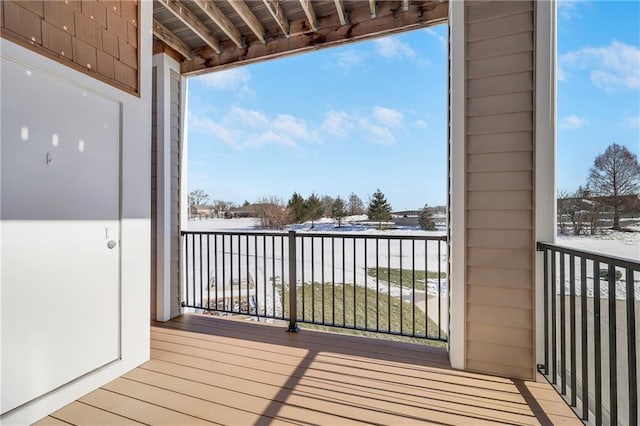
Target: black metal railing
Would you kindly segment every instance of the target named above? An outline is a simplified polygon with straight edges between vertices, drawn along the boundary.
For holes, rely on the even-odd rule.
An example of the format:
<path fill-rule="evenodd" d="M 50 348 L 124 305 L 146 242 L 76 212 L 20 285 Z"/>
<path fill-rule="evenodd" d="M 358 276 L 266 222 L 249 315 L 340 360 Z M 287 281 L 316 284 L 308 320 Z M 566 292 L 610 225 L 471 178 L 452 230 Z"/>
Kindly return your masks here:
<path fill-rule="evenodd" d="M 446 341 L 448 317 L 448 281 L 446 271 L 446 236 L 414 236 L 335 233 L 279 232 L 201 232 L 183 231 L 183 307 L 233 314 L 288 320 L 290 330 L 296 330 L 299 323 L 304 323 Z"/>
<path fill-rule="evenodd" d="M 639 325 L 637 313 L 640 306 L 640 262 L 539 242 L 536 248 L 544 254 L 544 316 L 545 360 L 541 371 L 584 421 L 600 425 L 638 425 L 638 344 L 636 330 Z"/>

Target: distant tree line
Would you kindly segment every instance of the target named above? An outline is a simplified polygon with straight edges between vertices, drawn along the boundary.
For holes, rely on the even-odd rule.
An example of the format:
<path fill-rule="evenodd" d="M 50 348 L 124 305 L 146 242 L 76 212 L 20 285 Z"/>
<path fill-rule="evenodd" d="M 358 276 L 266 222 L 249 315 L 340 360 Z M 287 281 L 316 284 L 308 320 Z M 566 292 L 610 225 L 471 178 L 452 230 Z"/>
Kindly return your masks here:
<path fill-rule="evenodd" d="M 377 222 L 378 229 L 382 229 L 383 223 L 392 220 L 392 207 L 381 190 L 377 189 L 369 198 L 366 206 L 360 197 L 353 192 L 345 199 L 339 196 L 334 197 L 327 195 L 318 196 L 315 192 L 306 198 L 296 191 L 286 203 L 280 198 L 276 196 L 262 197 L 252 204 L 246 201 L 240 206 L 234 203 L 217 200 L 209 201 L 211 196 L 199 188 L 189 193 L 190 217 L 206 218 L 221 217 L 234 217 L 240 214 L 238 210 L 242 209 L 242 213 L 258 218 L 262 227 L 268 229 L 281 229 L 291 224 L 311 222 L 311 229 L 315 228 L 316 222 L 323 217 L 334 219 L 338 228 L 342 226 L 344 218 L 348 216 L 367 215 L 369 221 Z M 419 211 L 418 223 L 423 230 L 435 230 L 435 223 L 433 219 L 435 209 L 426 205 Z"/>
<path fill-rule="evenodd" d="M 603 226 L 603 220 L 607 214 L 612 216 L 612 230 L 622 230 L 620 220 L 623 213 L 640 214 L 640 200 L 639 196 L 640 178 L 640 165 L 636 155 L 632 153 L 625 147 L 614 143 L 607 147 L 603 153 L 595 157 L 586 184 L 573 191 L 558 191 L 557 198 L 557 213 L 560 232 L 565 234 L 570 233 L 574 235 L 599 233 Z"/>

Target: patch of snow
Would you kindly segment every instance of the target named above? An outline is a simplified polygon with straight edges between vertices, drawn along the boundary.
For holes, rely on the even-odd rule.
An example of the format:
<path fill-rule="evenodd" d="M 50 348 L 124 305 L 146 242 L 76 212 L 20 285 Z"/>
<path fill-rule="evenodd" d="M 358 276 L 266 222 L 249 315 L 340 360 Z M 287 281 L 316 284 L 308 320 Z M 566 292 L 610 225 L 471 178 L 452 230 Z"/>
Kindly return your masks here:
<path fill-rule="evenodd" d="M 640 232 L 626 232 L 607 230 L 603 234 L 593 235 L 582 235 L 578 236 L 564 235 L 560 234 L 557 238 L 557 244 L 581 250 L 596 252 L 606 255 L 626 258 L 635 261 L 640 261 Z"/>

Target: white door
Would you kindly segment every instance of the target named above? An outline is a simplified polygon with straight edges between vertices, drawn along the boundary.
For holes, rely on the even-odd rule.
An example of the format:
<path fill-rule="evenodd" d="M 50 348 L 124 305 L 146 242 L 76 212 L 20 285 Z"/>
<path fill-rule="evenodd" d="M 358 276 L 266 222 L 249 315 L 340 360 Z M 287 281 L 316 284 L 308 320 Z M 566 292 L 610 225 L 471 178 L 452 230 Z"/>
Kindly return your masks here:
<path fill-rule="evenodd" d="M 120 103 L 2 57 L 1 62 L 1 203 L 0 207 L 1 311 L 1 412 L 5 413 L 100 367 L 120 358 L 120 242 L 120 154 L 121 108 Z"/>

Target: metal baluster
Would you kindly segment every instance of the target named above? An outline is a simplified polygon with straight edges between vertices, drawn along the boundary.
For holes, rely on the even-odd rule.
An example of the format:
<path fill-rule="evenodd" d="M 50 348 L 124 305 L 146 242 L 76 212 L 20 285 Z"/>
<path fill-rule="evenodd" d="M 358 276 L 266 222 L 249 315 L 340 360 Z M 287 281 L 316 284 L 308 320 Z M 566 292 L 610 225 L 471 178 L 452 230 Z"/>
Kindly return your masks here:
<path fill-rule="evenodd" d="M 552 353 L 552 383 L 557 385 L 557 318 L 556 295 L 557 269 L 556 268 L 556 252 L 552 250 L 551 267 L 551 313 Z"/>
<path fill-rule="evenodd" d="M 560 305 L 560 329 L 561 339 L 560 344 L 561 348 L 560 352 L 561 360 L 560 358 L 561 366 L 561 394 L 566 395 L 566 332 L 565 303 L 565 295 L 566 291 L 565 286 L 565 257 L 563 253 L 560 253 Z"/>
<path fill-rule="evenodd" d="M 331 257 L 332 261 L 332 325 L 335 325 L 335 244 L 334 237 L 331 237 L 331 241 L 332 255 Z"/>
<path fill-rule="evenodd" d="M 580 258 L 581 288 L 581 322 L 582 326 L 581 333 L 581 352 L 582 356 L 581 360 L 582 366 L 582 403 L 583 411 L 582 418 L 587 421 L 589 417 L 588 384 L 588 352 L 587 345 L 588 341 L 587 336 L 587 276 L 586 259 L 583 257 Z"/>
<path fill-rule="evenodd" d="M 629 420 L 630 425 L 638 424 L 638 415 L 637 410 L 638 406 L 637 383 L 636 346 L 635 304 L 634 271 L 628 267 L 626 269 L 626 302 L 627 324 L 627 348 L 628 364 Z"/>
<path fill-rule="evenodd" d="M 412 239 L 412 336 L 416 336 L 415 321 L 415 282 L 416 278 L 415 263 L 415 240 Z M 426 304 L 426 298 L 425 301 Z"/>
<path fill-rule="evenodd" d="M 575 301 L 576 297 L 575 284 L 575 256 L 570 254 L 570 280 L 569 278 L 570 286 L 570 363 L 571 375 L 570 379 L 571 387 L 571 405 L 575 407 L 577 402 L 577 379 L 576 374 L 577 364 L 576 333 L 576 310 Z"/>
<path fill-rule="evenodd" d="M 612 264 L 608 264 L 608 295 L 609 317 L 609 355 L 610 395 L 610 425 L 617 425 L 618 421 L 617 410 L 617 356 L 616 315 L 616 305 L 615 266 Z"/>
<path fill-rule="evenodd" d="M 322 310 L 321 308 L 322 319 L 321 323 L 324 324 L 326 323 L 325 308 L 325 259 L 324 261 L 325 255 L 324 244 L 325 238 L 321 236 L 321 281 L 322 279 L 321 288 L 321 292 L 322 290 L 321 296 Z"/>
<path fill-rule="evenodd" d="M 376 238 L 376 294 L 376 331 L 379 331 L 379 315 L 380 317 L 379 308 L 379 238 Z"/>
<path fill-rule="evenodd" d="M 594 347 L 595 375 L 594 379 L 595 403 L 595 425 L 600 426 L 602 423 L 602 381 L 601 344 L 601 310 L 600 306 L 601 302 L 600 277 L 600 264 L 597 260 L 593 262 L 594 290 Z"/>

